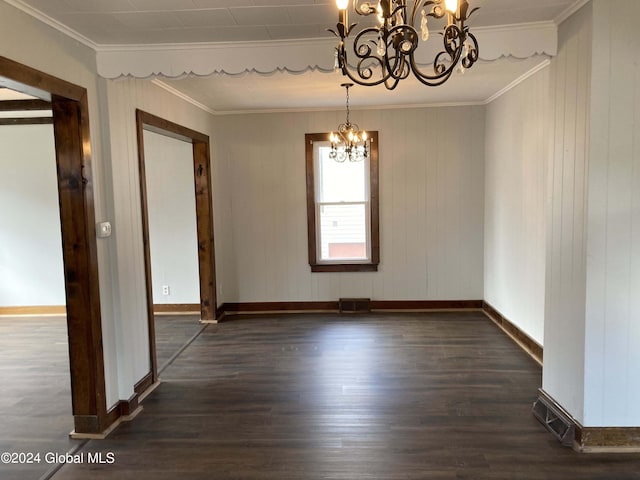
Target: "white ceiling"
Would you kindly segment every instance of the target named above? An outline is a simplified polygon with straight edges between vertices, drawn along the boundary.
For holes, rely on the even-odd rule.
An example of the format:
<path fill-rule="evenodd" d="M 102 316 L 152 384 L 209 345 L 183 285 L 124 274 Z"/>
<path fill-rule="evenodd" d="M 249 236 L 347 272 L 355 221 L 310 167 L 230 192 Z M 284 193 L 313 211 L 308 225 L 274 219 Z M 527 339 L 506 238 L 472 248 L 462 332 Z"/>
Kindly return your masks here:
<path fill-rule="evenodd" d="M 333 0 L 5 0 L 46 20 L 52 20 L 84 38 L 97 49 L 110 45 L 147 45 L 193 43 L 248 42 L 333 37 L 325 30 L 335 26 L 338 14 Z M 329 108 L 344 105 L 344 92 L 339 86 L 343 79 L 339 74 L 308 71 L 302 74 L 276 73 L 267 76 L 254 73 L 238 75 L 216 74 L 207 78 L 189 77 L 179 80 L 161 79 L 163 83 L 202 104 L 212 111 L 222 113 L 251 111 Z M 476 65 L 463 75 L 457 75 L 444 86 L 432 88 L 407 80 L 391 93 L 383 88 L 353 87 L 352 104 L 357 107 L 446 104 L 451 103 L 482 103 L 545 60 L 539 56 L 524 60 L 506 59 Z M 470 28 L 524 23 L 552 21 L 583 0 L 469 0 L 471 7 L 480 7 L 469 22 Z"/>

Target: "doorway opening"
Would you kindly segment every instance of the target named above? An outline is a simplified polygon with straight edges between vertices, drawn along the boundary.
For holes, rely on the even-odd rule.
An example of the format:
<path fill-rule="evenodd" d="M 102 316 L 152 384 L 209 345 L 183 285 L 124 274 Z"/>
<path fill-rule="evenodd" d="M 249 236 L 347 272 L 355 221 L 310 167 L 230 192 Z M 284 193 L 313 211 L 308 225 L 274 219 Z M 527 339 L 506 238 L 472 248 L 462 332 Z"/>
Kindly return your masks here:
<path fill-rule="evenodd" d="M 136 115 L 144 248 L 151 373 L 153 382 L 157 381 L 159 368 L 156 327 L 156 313 L 178 313 L 170 310 L 179 310 L 186 305 L 187 310 L 192 309 L 201 323 L 216 323 L 216 289 L 211 174 L 208 136 L 140 110 L 136 110 Z M 148 180 L 154 175 L 149 175 L 152 165 L 148 164 L 146 156 L 145 141 L 149 142 L 153 135 L 159 135 L 190 144 L 192 160 L 192 183 L 195 193 L 194 197 L 187 196 L 184 203 L 188 203 L 190 198 L 194 198 L 195 208 L 195 231 L 190 234 L 191 227 L 187 221 L 184 226 L 174 225 L 181 231 L 174 232 L 174 237 L 188 243 L 192 237 L 196 243 L 195 257 L 188 247 L 165 258 L 178 255 L 197 265 L 197 277 L 194 281 L 198 296 L 196 304 L 190 304 L 188 291 L 180 299 L 180 304 L 164 303 L 164 307 L 158 312 L 159 301 L 154 302 L 154 290 L 157 296 L 171 296 L 172 288 L 170 281 L 162 282 L 156 257 L 152 257 L 152 242 L 158 257 L 162 257 L 162 246 L 172 241 L 164 235 L 154 241 L 151 237 L 152 227 L 156 225 L 154 214 L 160 206 L 149 203 L 155 192 L 150 191 Z M 171 328 L 164 321 L 160 339 L 165 331 L 169 332 L 166 338 L 171 337 Z M 162 352 L 162 366 L 172 359 L 171 354 L 167 359 L 165 352 Z M 189 285 L 190 279 L 184 278 L 180 283 Z M 181 347 L 168 345 L 168 349 Z M 188 266 L 185 277 L 189 277 L 189 270 Z M 176 203 L 181 203 L 176 195 Z M 156 271 L 151 267 L 156 263 Z M 168 190 L 174 187 L 164 187 Z"/>
<path fill-rule="evenodd" d="M 51 103 L 7 88 L 0 88 L 0 206 L 0 278 L 0 383 L 3 387 L 3 394 L 0 398 L 0 416 L 3 420 L 0 436 L 0 452 L 52 451 L 73 452 L 82 445 L 82 441 L 68 438 L 73 427 L 64 275 L 52 111 Z M 0 464 L 0 477 L 19 475 L 23 478 L 39 478 L 49 469 L 49 465 L 33 464 L 14 465 Z"/>
<path fill-rule="evenodd" d="M 85 89 L 0 56 L 0 87 L 13 90 L 50 104 L 55 145 L 56 170 L 62 251 L 72 408 L 75 434 L 102 434 L 115 421 L 107 412 L 106 400 L 97 252 L 95 233 L 95 224 L 87 94 Z"/>

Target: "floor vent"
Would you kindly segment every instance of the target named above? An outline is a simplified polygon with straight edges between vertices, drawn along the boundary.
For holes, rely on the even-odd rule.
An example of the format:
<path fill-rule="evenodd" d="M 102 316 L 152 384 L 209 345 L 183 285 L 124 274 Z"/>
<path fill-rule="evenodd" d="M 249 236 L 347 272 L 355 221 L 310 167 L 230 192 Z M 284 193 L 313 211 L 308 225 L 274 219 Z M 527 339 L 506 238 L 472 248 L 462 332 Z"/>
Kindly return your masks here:
<path fill-rule="evenodd" d="M 339 301 L 339 313 L 366 313 L 370 312 L 370 298 L 340 298 Z"/>
<path fill-rule="evenodd" d="M 540 397 L 533 403 L 533 414 L 560 442 L 565 446 L 571 447 L 573 445 L 575 433 L 575 424 L 562 412 L 555 406 L 542 397 Z"/>

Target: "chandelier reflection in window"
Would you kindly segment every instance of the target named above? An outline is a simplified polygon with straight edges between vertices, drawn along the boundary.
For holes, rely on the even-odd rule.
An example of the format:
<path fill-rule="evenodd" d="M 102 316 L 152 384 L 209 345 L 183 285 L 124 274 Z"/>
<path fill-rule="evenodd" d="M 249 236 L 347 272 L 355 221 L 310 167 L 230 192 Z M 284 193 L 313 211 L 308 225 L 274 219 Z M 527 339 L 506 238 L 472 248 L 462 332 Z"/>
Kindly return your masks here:
<path fill-rule="evenodd" d="M 478 42 L 465 23 L 478 8 L 469 10 L 468 0 L 379 0 L 376 6 L 367 1 L 353 0 L 353 10 L 360 16 L 377 15 L 378 26 L 363 27 L 353 38 L 353 52 L 347 55 L 346 40 L 353 32 L 357 24 L 349 24 L 348 13 L 349 0 L 335 0 L 339 11 L 339 19 L 335 30 L 329 30 L 340 39 L 336 52 L 336 68 L 352 81 L 360 85 L 371 86 L 382 84 L 389 90 L 394 89 L 400 80 L 405 79 L 412 73 L 422 83 L 429 86 L 439 86 L 446 82 L 457 67 L 459 71 L 472 67 L 478 59 Z M 421 70 L 415 57 L 420 38 L 424 43 L 433 37 L 429 29 L 429 18 L 440 19 L 445 17 L 447 21 L 440 33 L 444 49 L 435 56 L 431 72 Z"/>
<path fill-rule="evenodd" d="M 346 122 L 339 125 L 336 133 L 331 132 L 329 138 L 331 145 L 331 150 L 329 153 L 329 157 L 339 162 L 343 162 L 347 159 L 352 162 L 364 160 L 368 156 L 367 141 L 367 133 L 364 131 L 360 131 L 358 125 L 350 122 L 349 88 L 354 85 L 351 83 L 344 83 L 340 85 L 346 89 Z"/>

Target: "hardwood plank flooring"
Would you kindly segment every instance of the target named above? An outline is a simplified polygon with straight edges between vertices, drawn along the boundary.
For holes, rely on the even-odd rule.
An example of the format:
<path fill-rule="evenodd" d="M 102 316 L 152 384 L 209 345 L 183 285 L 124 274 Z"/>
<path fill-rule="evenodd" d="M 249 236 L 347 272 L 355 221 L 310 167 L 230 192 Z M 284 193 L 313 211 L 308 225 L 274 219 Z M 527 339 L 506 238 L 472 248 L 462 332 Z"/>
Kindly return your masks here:
<path fill-rule="evenodd" d="M 43 316 L 39 317 L 0 317 L 0 383 L 3 387 L 0 397 L 0 452 L 22 452 L 41 453 L 41 462 L 22 465 L 0 463 L 0 480 L 38 480 L 56 463 L 48 463 L 43 459 L 46 453 L 64 454 L 80 447 L 84 442 L 67 437 L 73 428 L 66 319 L 61 316 Z M 198 322 L 199 316 L 177 316 L 160 316 L 156 318 L 156 336 L 159 366 L 166 365 L 183 346 L 205 327 Z"/>
<path fill-rule="evenodd" d="M 82 441 L 69 439 L 69 433 L 74 429 L 72 413 L 67 330 L 65 317 L 1 317 L 0 322 L 0 382 L 2 393 L 0 397 L 0 452 L 37 452 L 44 456 L 46 452 L 64 453 L 81 446 Z M 43 461 L 39 463 L 20 465 L 0 463 L 0 478 L 4 480 L 21 480 L 38 479 L 52 466 Z"/>
<path fill-rule="evenodd" d="M 253 317 L 210 326 L 163 372 L 164 383 L 144 401 L 144 411 L 132 422 L 121 425 L 107 440 L 90 442 L 82 449 L 86 453 L 114 453 L 114 464 L 67 464 L 56 474 L 53 480 L 116 479 L 152 480 L 196 479 L 241 480 L 293 479 L 388 480 L 413 479 L 640 480 L 640 455 L 580 455 L 560 445 L 532 416 L 531 408 L 541 381 L 541 368 L 479 312 L 421 314 L 340 316 L 336 315 Z"/>
<path fill-rule="evenodd" d="M 206 326 L 199 322 L 200 317 L 199 313 L 194 315 L 155 315 L 155 336 L 157 361 L 158 369 L 161 374 L 168 364 L 173 358 L 192 338 L 203 330 Z"/>

